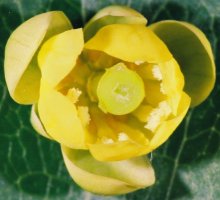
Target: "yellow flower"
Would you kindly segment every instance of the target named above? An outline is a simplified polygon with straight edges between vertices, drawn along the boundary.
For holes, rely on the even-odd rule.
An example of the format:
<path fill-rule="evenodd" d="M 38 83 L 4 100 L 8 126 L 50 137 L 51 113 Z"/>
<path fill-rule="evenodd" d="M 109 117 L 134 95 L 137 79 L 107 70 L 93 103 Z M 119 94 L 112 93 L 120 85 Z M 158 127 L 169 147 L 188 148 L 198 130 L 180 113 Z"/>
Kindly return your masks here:
<path fill-rule="evenodd" d="M 190 97 L 183 91 L 184 79 L 179 66 L 165 45 L 150 29 L 142 25 L 115 24 L 105 26 L 99 30 L 97 34 L 84 44 L 82 29 L 73 29 L 57 35 L 45 42 L 38 55 L 38 61 L 42 75 L 38 105 L 39 116 L 47 132 L 53 139 L 70 148 L 79 149 L 88 149 L 97 160 L 104 161 L 113 161 L 127 159 L 148 153 L 163 143 L 170 136 L 186 114 L 190 104 Z M 82 67 L 86 72 L 81 76 Z M 103 64 L 105 60 L 110 63 Z M 99 62 L 99 56 L 103 61 Z M 89 96 L 93 93 L 93 99 Z M 95 59 L 95 66 L 92 65 Z"/>
<path fill-rule="evenodd" d="M 25 23 L 22 28 L 16 30 L 8 42 L 6 49 L 5 67 L 6 79 L 11 96 L 19 103 L 27 104 L 32 103 L 31 122 L 34 128 L 41 134 L 60 143 L 65 162 L 70 174 L 76 182 L 84 188 L 95 193 L 108 194 L 120 194 L 130 192 L 153 184 L 155 179 L 153 170 L 148 160 L 142 156 L 153 151 L 167 140 L 183 119 L 189 109 L 192 95 L 194 104 L 198 104 L 207 97 L 214 85 L 215 75 L 213 57 L 207 40 L 203 34 L 191 25 L 175 22 L 187 33 L 193 33 L 196 39 L 200 38 L 201 40 L 192 39 L 196 47 L 205 46 L 203 59 L 208 58 L 210 63 L 205 65 L 206 74 L 209 74 L 209 86 L 205 85 L 199 89 L 206 91 L 198 98 L 193 96 L 194 90 L 190 90 L 188 94 L 184 91 L 185 79 L 178 63 L 166 45 L 170 46 L 170 40 L 163 42 L 159 37 L 163 38 L 163 35 L 158 27 L 164 26 L 164 34 L 170 30 L 169 26 L 156 24 L 149 27 L 145 25 L 147 21 L 141 14 L 131 9 L 118 6 L 113 6 L 104 9 L 91 19 L 84 29 L 72 29 L 67 18 L 60 13 L 52 12 L 39 15 Z M 11 61 L 15 53 L 20 47 L 23 61 Z M 176 50 L 181 53 L 176 58 L 193 59 L 193 55 L 184 54 L 180 47 Z M 35 35 L 34 30 L 29 31 L 29 27 L 39 30 L 34 25 L 44 20 L 44 25 Z M 13 37 L 22 42 L 28 44 L 28 48 L 15 44 Z M 23 36 L 24 32 L 34 34 L 32 42 Z M 58 15 L 59 21 L 58 25 L 49 25 Z M 14 64 L 19 64 L 20 68 L 15 70 Z M 188 76 L 190 81 L 194 74 L 192 70 L 192 74 Z M 202 78 L 197 79 L 205 83 Z"/>

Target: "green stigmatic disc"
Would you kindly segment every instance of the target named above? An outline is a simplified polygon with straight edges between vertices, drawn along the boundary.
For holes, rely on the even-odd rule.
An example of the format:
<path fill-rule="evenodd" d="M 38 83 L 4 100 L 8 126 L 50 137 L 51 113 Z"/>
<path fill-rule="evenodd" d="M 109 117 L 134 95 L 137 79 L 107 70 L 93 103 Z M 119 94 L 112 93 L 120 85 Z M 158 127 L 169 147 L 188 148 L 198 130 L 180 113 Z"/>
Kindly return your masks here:
<path fill-rule="evenodd" d="M 133 111 L 140 105 L 143 100 L 145 96 L 145 90 L 143 81 L 139 75 L 135 72 L 127 68 L 125 64 L 119 63 L 112 67 L 107 69 L 103 76 L 101 77 L 97 87 L 97 95 L 99 102 L 99 106 L 105 113 L 107 112 L 116 115 L 124 115 L 129 113 Z"/>

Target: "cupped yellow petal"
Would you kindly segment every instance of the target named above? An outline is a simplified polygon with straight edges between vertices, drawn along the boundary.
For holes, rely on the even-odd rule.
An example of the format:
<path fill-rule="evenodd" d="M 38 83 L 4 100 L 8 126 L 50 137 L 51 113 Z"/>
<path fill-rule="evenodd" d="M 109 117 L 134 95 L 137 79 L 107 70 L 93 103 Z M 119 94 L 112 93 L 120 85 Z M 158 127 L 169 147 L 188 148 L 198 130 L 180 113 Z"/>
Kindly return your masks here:
<path fill-rule="evenodd" d="M 94 158 L 101 161 L 117 161 L 127 159 L 141 155 L 143 155 L 145 151 L 147 146 L 139 144 L 131 140 L 123 141 L 112 141 L 111 139 L 107 138 L 105 138 L 105 140 L 98 141 L 97 143 L 91 144 L 89 146 L 90 151 Z"/>
<path fill-rule="evenodd" d="M 155 132 L 154 136 L 151 140 L 149 144 L 148 150 L 145 152 L 147 153 L 155 149 L 166 141 L 174 131 L 181 122 L 185 116 L 187 112 L 190 105 L 190 98 L 187 94 L 183 92 L 181 98 L 178 108 L 176 117 L 173 117 L 161 123 L 158 128 Z"/>
<path fill-rule="evenodd" d="M 76 63 L 77 59 L 81 52 L 84 44 L 83 35 L 82 29 L 74 29 L 62 33 L 55 36 L 51 38 L 46 42 L 45 43 L 40 50 L 38 56 L 38 62 L 41 70 L 42 76 L 45 80 L 46 80 L 54 87 L 67 76 L 69 72 L 73 69 Z"/>
<path fill-rule="evenodd" d="M 52 137 L 48 134 L 43 126 L 42 122 L 41 122 L 37 108 L 37 106 L 35 103 L 33 106 L 32 104 L 31 112 L 30 121 L 33 128 L 41 135 L 49 139 L 52 139 Z"/>
<path fill-rule="evenodd" d="M 147 23 L 147 19 L 141 14 L 135 10 L 129 7 L 125 6 L 112 5 L 107 7 L 106 7 L 98 11 L 90 20 L 90 21 L 94 21 L 101 18 L 105 16 L 123 16 L 127 17 L 131 16 L 138 17 L 142 18 L 143 22 Z"/>
<path fill-rule="evenodd" d="M 92 18 L 90 20 L 85 26 L 84 29 L 85 39 L 86 41 L 95 35 L 95 34 L 98 30 L 104 26 L 111 24 L 141 24 L 145 26 L 147 22 L 147 19 L 137 11 L 125 6 L 121 6 L 113 5 L 114 6 L 109 6 L 101 10 Z"/>
<path fill-rule="evenodd" d="M 96 35 L 92 38 L 85 44 L 85 48 L 88 49 L 102 51 L 112 56 L 129 62 L 142 61 L 146 61 L 150 63 L 154 63 L 163 62 L 170 60 L 172 56 L 165 44 L 149 29 L 143 25 L 119 24 L 115 24 L 113 25 L 109 25 L 104 27 L 98 31 Z"/>
<path fill-rule="evenodd" d="M 140 131 L 133 129 L 133 135 L 129 134 L 125 129 L 125 132 L 117 132 L 111 129 L 114 132 L 116 139 L 111 139 L 115 137 L 108 137 L 108 134 L 103 132 L 103 136 L 94 143 L 93 144 L 89 144 L 89 149 L 91 153 L 95 158 L 96 159 L 100 161 L 117 161 L 127 159 L 141 155 L 145 152 L 147 146 L 148 146 L 149 142 Z M 105 132 L 109 131 L 107 128 Z"/>
<path fill-rule="evenodd" d="M 167 96 L 163 93 L 163 89 L 161 83 L 157 81 L 147 80 L 144 81 L 145 85 L 145 91 L 146 95 L 145 97 L 145 101 L 152 106 L 155 107 L 159 104 L 159 102 L 163 101 L 167 99 Z"/>
<path fill-rule="evenodd" d="M 144 127 L 149 130 L 153 132 L 155 135 L 155 131 L 159 125 L 169 117 L 171 113 L 171 109 L 167 101 L 163 101 L 159 103 L 157 107 L 156 107 L 150 112 L 145 125 Z"/>
<path fill-rule="evenodd" d="M 169 104 L 172 109 L 173 114 L 176 115 L 179 104 L 183 89 L 184 85 L 184 78 L 182 73 L 178 64 L 174 58 L 172 58 L 172 59 L 168 61 L 163 63 L 159 63 L 159 65 L 162 77 L 162 81 L 161 86 L 164 93 L 164 94 L 168 96 L 168 100 Z"/>
<path fill-rule="evenodd" d="M 172 59 L 168 61 L 163 63 L 159 63 L 161 73 L 162 77 L 162 81 L 164 93 L 166 94 L 170 92 L 180 92 L 183 90 L 184 84 L 184 77 L 182 73 L 178 64 L 174 58 L 172 58 Z"/>
<path fill-rule="evenodd" d="M 91 71 L 88 66 L 87 63 L 82 60 L 83 59 L 78 58 L 76 64 L 66 77 L 56 86 L 56 89 L 63 92 L 64 93 L 66 93 L 69 89 L 73 87 L 73 86 L 82 90 L 85 89 L 87 81 L 91 73 Z"/>
<path fill-rule="evenodd" d="M 172 53 L 175 58 L 179 64 L 184 75 L 185 79 L 185 87 L 184 89 L 187 93 L 192 98 L 191 105 L 192 107 L 198 105 L 206 99 L 212 90 L 215 84 L 216 74 L 215 65 L 210 43 L 202 31 L 193 25 L 186 22 L 182 22 L 173 20 L 167 20 L 153 24 L 148 27 L 156 33 L 164 42 Z"/>
<path fill-rule="evenodd" d="M 31 63 L 28 66 L 20 77 L 17 76 L 15 79 L 16 81 L 16 78 L 20 78 L 16 84 L 14 81 L 13 90 L 10 96 L 16 101 L 21 104 L 29 104 L 36 103 L 39 97 L 39 93 L 40 83 L 41 74 L 38 66 L 37 63 L 36 54 L 32 59 Z"/>
<path fill-rule="evenodd" d="M 86 131 L 83 127 L 81 120 L 79 119 L 77 110 L 75 105 L 65 96 L 54 89 L 46 80 L 42 79 L 41 81 L 40 96 L 38 105 L 39 115 L 42 122 L 48 134 L 50 134 L 52 138 L 62 144 L 67 146 L 71 148 L 83 149 L 87 148 L 85 144 L 86 138 Z"/>
<path fill-rule="evenodd" d="M 88 151 L 70 149 L 66 147 L 62 146 L 62 152 L 66 166 L 71 176 L 77 184 L 78 184 L 83 188 L 91 192 L 99 194 L 110 195 L 123 194 L 131 192 L 139 189 L 148 187 L 154 183 L 155 179 L 154 171 L 147 157 L 139 157 L 128 160 L 119 161 L 115 162 L 101 162 L 96 160 L 92 157 Z"/>
<path fill-rule="evenodd" d="M 94 50 L 84 49 L 83 53 L 83 57 L 87 65 L 93 70 L 100 70 L 108 68 L 120 62 L 121 62 L 121 60 L 114 57 L 110 56 L 107 54 L 103 52 Z"/>
<path fill-rule="evenodd" d="M 141 131 L 131 127 L 123 121 L 119 121 L 119 119 L 115 118 L 110 115 L 106 115 L 97 109 L 91 108 L 91 118 L 96 126 L 97 135 L 97 139 L 95 143 L 90 143 L 89 148 L 91 153 L 97 160 L 104 161 L 113 161 L 127 159 L 140 155 L 142 155 L 145 149 L 149 142 L 149 141 Z"/>
<path fill-rule="evenodd" d="M 72 26 L 70 22 L 63 12 L 57 11 L 52 11 L 35 16 L 25 22 L 16 29 L 11 35 L 7 42 L 5 50 L 5 58 L 4 62 L 5 76 L 6 81 L 11 97 L 17 102 L 23 104 L 30 104 L 34 103 L 38 100 L 41 74 L 37 64 L 37 53 L 39 48 L 43 42 L 52 36 L 59 33 L 72 28 Z"/>
<path fill-rule="evenodd" d="M 182 73 L 178 64 L 174 58 L 172 58 L 168 61 L 159 63 L 150 64 L 148 63 L 144 63 L 139 66 L 136 66 L 135 70 L 137 71 L 144 81 L 145 87 L 145 92 L 146 94 L 145 99 L 146 103 L 147 103 L 154 107 L 157 107 L 159 103 L 163 101 L 167 101 L 172 110 L 172 112 L 175 116 L 179 103 L 183 89 L 184 85 L 184 78 Z"/>
<path fill-rule="evenodd" d="M 132 114 L 134 116 L 141 122 L 147 122 L 150 114 L 153 110 L 154 108 L 151 106 L 147 104 L 143 104 L 139 106 Z"/>
<path fill-rule="evenodd" d="M 132 69 L 134 69 L 142 78 L 143 79 L 145 80 L 158 81 L 162 80 L 162 76 L 161 71 L 158 65 L 159 64 L 152 64 L 144 62 L 144 63 L 136 61 L 133 65 L 132 63 Z"/>

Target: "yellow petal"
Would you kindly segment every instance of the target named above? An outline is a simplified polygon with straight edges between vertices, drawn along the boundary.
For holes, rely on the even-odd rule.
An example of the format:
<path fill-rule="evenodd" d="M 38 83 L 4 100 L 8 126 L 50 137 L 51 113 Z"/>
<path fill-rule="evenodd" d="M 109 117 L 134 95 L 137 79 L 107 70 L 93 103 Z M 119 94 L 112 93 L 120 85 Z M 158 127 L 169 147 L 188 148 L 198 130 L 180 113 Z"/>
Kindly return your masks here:
<path fill-rule="evenodd" d="M 88 66 L 87 63 L 88 62 L 81 61 L 83 60 L 79 58 L 77 61 L 76 65 L 74 67 L 69 73 L 56 87 L 56 89 L 63 92 L 64 93 L 68 92 L 68 90 L 74 86 L 74 87 L 82 89 L 86 87 L 86 84 L 89 77 L 91 73 L 91 71 Z M 83 94 L 83 92 L 81 96 L 80 94 L 80 98 Z"/>
<path fill-rule="evenodd" d="M 103 52 L 94 50 L 84 49 L 83 53 L 83 57 L 89 67 L 94 70 L 95 69 L 99 70 L 111 67 L 116 64 L 120 62 L 120 59 L 116 59 L 115 57 L 110 56 L 107 54 Z"/>
<path fill-rule="evenodd" d="M 178 64 L 174 58 L 172 58 L 172 59 L 168 61 L 163 63 L 159 63 L 160 68 L 162 76 L 163 89 L 165 93 L 167 93 L 175 91 L 180 92 L 183 90 L 184 84 L 184 77 L 182 73 Z"/>
<path fill-rule="evenodd" d="M 82 151 L 70 149 L 66 147 L 62 146 L 62 150 L 64 161 L 69 172 L 74 181 L 78 184 L 83 188 L 91 192 L 99 194 L 110 195 L 123 194 L 147 187 L 154 183 L 155 179 L 154 171 L 149 161 L 146 157 L 139 157 L 128 160 L 121 161 L 115 162 L 101 162 L 96 160 L 90 155 L 88 151 Z"/>
<path fill-rule="evenodd" d="M 37 64 L 37 59 L 36 54 L 39 48 L 43 41 L 54 35 L 64 31 L 72 28 L 71 24 L 67 17 L 62 12 L 58 11 L 53 11 L 38 15 L 28 20 L 18 27 L 11 35 L 7 42 L 5 50 L 5 56 L 4 65 L 6 82 L 11 96 L 16 102 L 23 104 L 30 104 L 34 103 L 38 100 L 39 94 L 39 87 L 41 74 Z"/>
<path fill-rule="evenodd" d="M 31 115 L 30 120 L 32 127 L 41 135 L 49 139 L 52 139 L 52 137 L 48 134 L 43 126 L 43 125 L 39 117 L 39 114 L 37 109 L 37 105 L 33 104 L 35 105 L 32 105 L 31 111 Z"/>
<path fill-rule="evenodd" d="M 53 89 L 52 87 L 46 80 L 42 79 L 41 81 L 40 96 L 39 100 L 38 107 L 40 118 L 46 130 L 51 136 L 52 138 L 62 144 L 72 148 L 82 149 L 86 149 L 85 141 L 86 137 L 86 133 L 78 116 L 77 110 L 74 104 L 65 96 Z"/>
<path fill-rule="evenodd" d="M 104 27 L 98 31 L 96 35 L 85 44 L 85 49 L 89 49 L 102 51 L 114 57 L 121 59 L 125 61 L 133 62 L 138 61 L 146 61 L 151 63 L 164 62 L 173 58 L 169 51 L 165 45 L 151 30 L 146 27 L 142 25 L 115 24 L 113 25 L 109 25 Z"/>
<path fill-rule="evenodd" d="M 176 115 L 179 103 L 184 85 L 184 78 L 182 73 L 178 64 L 174 58 L 172 58 L 172 59 L 168 61 L 163 63 L 159 63 L 160 71 L 161 69 L 162 79 L 162 83 L 161 85 L 162 89 L 164 92 L 168 97 L 168 101 L 172 110 L 173 114 Z"/>
<path fill-rule="evenodd" d="M 143 22 L 144 23 L 146 24 L 147 23 L 147 19 L 145 17 L 135 10 L 129 7 L 124 6 L 112 5 L 107 7 L 106 7 L 100 10 L 93 16 L 89 22 L 92 21 L 94 21 L 101 18 L 105 16 L 121 16 L 130 17 L 128 16 L 138 17 L 142 18 Z"/>
<path fill-rule="evenodd" d="M 146 125 L 144 127 L 149 130 L 153 132 L 155 135 L 155 131 L 159 125 L 169 117 L 171 113 L 171 109 L 167 101 L 163 101 L 159 103 L 157 107 L 152 110 L 149 114 Z"/>
<path fill-rule="evenodd" d="M 36 103 L 39 97 L 39 93 L 40 81 L 41 74 L 37 64 L 36 54 L 32 59 L 31 63 L 30 63 L 21 76 L 22 77 L 16 77 L 15 79 L 16 81 L 16 78 L 20 78 L 17 83 L 12 83 L 14 88 L 11 95 L 13 99 L 14 98 L 15 101 L 21 104 L 29 104 Z"/>
<path fill-rule="evenodd" d="M 147 103 L 154 107 L 156 107 L 159 103 L 159 102 L 163 101 L 167 99 L 167 97 L 163 92 L 163 90 L 161 86 L 161 83 L 157 81 L 145 80 L 145 95 L 146 93 L 145 99 Z"/>
<path fill-rule="evenodd" d="M 92 154 L 97 160 L 106 161 L 113 161 L 126 159 L 134 157 L 142 154 L 149 142 L 148 140 L 142 132 L 127 125 L 126 122 L 120 122 L 117 117 L 115 120 L 112 116 L 103 114 L 102 112 L 97 109 L 91 109 L 92 119 L 96 125 L 97 129 L 97 140 L 94 144 L 89 144 L 89 148 Z"/>
<path fill-rule="evenodd" d="M 172 53 L 179 64 L 184 75 L 186 84 L 184 89 L 187 93 L 192 98 L 191 105 L 192 107 L 198 105 L 206 99 L 212 90 L 214 86 L 216 78 L 216 74 L 215 65 L 210 43 L 202 31 L 193 25 L 186 22 L 181 22 L 173 20 L 169 20 L 163 21 L 150 25 L 149 28 L 153 30 L 166 44 Z"/>
<path fill-rule="evenodd" d="M 131 114 L 134 116 L 140 121 L 143 122 L 147 122 L 148 118 L 149 118 L 149 114 L 152 112 L 153 108 L 153 107 L 147 104 L 145 105 L 141 105 Z"/>
<path fill-rule="evenodd" d="M 142 63 L 138 63 L 136 60 L 136 66 L 133 67 L 134 70 L 137 71 L 138 74 L 145 80 L 159 81 L 163 79 L 162 78 L 161 72 L 158 65 L 156 64 Z"/>
<path fill-rule="evenodd" d="M 67 74 L 73 69 L 76 63 L 77 59 L 83 48 L 84 43 L 83 38 L 83 34 L 82 29 L 73 29 L 75 30 L 70 30 L 63 33 L 57 35 L 48 40 L 42 47 L 38 55 L 38 62 L 41 70 L 42 76 L 45 80 L 46 80 L 54 87 L 63 79 L 64 79 Z"/>
<path fill-rule="evenodd" d="M 156 129 L 155 134 L 154 136 L 150 142 L 148 149 L 146 153 L 147 153 L 155 149 L 167 140 L 177 127 L 183 119 L 187 112 L 190 105 L 190 98 L 187 94 L 183 92 L 182 95 L 178 108 L 177 112 L 177 116 L 161 123 L 157 130 Z"/>
<path fill-rule="evenodd" d="M 147 22 L 147 19 L 137 11 L 125 6 L 121 6 L 113 5 L 114 6 L 109 6 L 102 9 L 92 18 L 90 20 L 85 26 L 84 29 L 85 40 L 87 41 L 89 39 L 94 36 L 97 31 L 104 26 L 111 24 L 141 24 L 145 26 Z"/>
<path fill-rule="evenodd" d="M 95 158 L 96 159 L 102 161 L 117 161 L 139 156 L 139 155 L 143 155 L 146 150 L 146 148 L 147 146 L 142 145 L 129 140 L 130 141 L 119 141 L 113 142 L 110 140 L 106 139 L 104 142 L 103 140 L 98 142 L 94 144 L 90 144 L 89 147 L 91 153 Z"/>

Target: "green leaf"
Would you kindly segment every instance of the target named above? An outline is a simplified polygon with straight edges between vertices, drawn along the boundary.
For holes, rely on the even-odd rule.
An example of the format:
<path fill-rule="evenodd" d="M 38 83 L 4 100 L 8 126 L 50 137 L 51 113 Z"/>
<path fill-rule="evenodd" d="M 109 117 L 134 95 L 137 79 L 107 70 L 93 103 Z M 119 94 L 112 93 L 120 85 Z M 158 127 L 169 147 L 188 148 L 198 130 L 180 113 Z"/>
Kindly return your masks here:
<path fill-rule="evenodd" d="M 159 0 L 155 1 L 149 0 L 108 0 L 104 1 L 100 0 L 35 0 L 31 1 L 27 0 L 0 0 L 0 39 L 0 117 L 0 189 L 1 199 L 6 199 L 36 200 L 40 199 L 91 200 L 162 200 L 176 199 L 181 200 L 200 200 L 219 199 L 220 193 L 220 103 L 219 99 L 220 91 L 219 71 L 220 65 L 220 2 L 217 0 L 204 1 L 200 0 L 186 0 L 182 1 L 172 0 Z M 157 151 L 153 152 L 153 165 L 156 171 L 156 184 L 148 189 L 138 191 L 127 195 L 111 197 L 104 197 L 91 194 L 80 189 L 72 180 L 69 176 L 63 162 L 58 144 L 45 139 L 34 132 L 29 121 L 30 107 L 20 106 L 13 102 L 9 96 L 5 83 L 3 71 L 4 47 L 9 36 L 12 31 L 25 20 L 39 13 L 51 10 L 62 10 L 68 16 L 75 27 L 79 27 L 89 19 L 99 9 L 112 4 L 127 5 L 140 11 L 148 20 L 149 24 L 159 20 L 168 19 L 183 20 L 192 23 L 202 29 L 211 42 L 216 57 L 217 69 L 217 81 L 214 90 L 209 98 L 204 103 L 190 111 L 185 120 L 169 140 L 161 147 Z"/>

